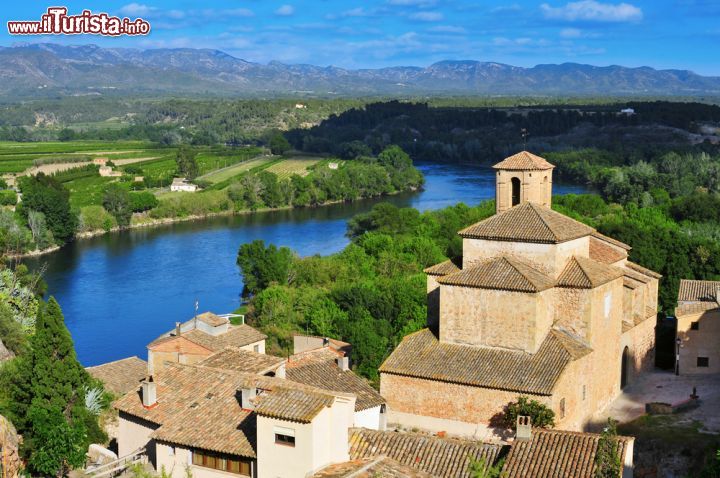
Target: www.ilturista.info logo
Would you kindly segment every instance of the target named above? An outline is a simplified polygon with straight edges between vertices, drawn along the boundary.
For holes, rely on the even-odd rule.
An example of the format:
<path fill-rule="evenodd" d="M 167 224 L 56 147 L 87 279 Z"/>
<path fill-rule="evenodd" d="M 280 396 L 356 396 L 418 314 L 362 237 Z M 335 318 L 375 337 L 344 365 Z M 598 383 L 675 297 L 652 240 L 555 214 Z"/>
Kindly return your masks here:
<path fill-rule="evenodd" d="M 89 10 L 84 10 L 78 15 L 67 15 L 67 7 L 49 7 L 46 14 L 42 14 L 40 21 L 7 21 L 8 32 L 13 35 L 72 34 L 92 34 L 110 36 L 133 35 L 147 35 L 150 31 L 150 24 L 141 18 L 131 20 L 127 17 L 121 18 L 103 13 L 93 13 Z"/>

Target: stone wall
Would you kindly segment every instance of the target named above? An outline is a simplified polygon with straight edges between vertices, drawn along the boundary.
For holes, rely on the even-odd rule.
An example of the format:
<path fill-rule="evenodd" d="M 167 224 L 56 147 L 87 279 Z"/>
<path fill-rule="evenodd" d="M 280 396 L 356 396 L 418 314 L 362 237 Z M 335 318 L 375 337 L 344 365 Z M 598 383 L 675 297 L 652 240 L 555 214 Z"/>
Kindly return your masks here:
<path fill-rule="evenodd" d="M 551 206 L 552 184 L 552 169 L 548 170 L 536 171 L 498 170 L 496 174 L 496 212 L 500 213 L 512 207 L 512 178 L 516 178 L 520 180 L 520 202 L 534 202 L 549 207 Z"/>
<path fill-rule="evenodd" d="M 680 358 L 680 373 L 684 374 L 705 373 L 720 373 L 720 322 L 720 308 L 704 312 L 677 316 L 677 335 L 681 339 Z M 709 367 L 697 367 L 697 357 L 707 357 L 709 361 Z M 697 322 L 697 330 L 692 330 L 691 326 L 692 322 Z"/>

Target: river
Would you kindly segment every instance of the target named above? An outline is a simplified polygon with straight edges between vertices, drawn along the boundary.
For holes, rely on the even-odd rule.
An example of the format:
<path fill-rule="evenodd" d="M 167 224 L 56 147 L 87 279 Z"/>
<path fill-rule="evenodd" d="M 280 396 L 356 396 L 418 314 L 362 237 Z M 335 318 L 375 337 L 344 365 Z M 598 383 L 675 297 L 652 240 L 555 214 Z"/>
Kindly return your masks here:
<path fill-rule="evenodd" d="M 81 363 L 90 366 L 134 355 L 146 358 L 146 343 L 174 327 L 174 322 L 187 320 L 193 315 L 195 300 L 199 301 L 199 311 L 230 312 L 239 307 L 242 278 L 235 263 L 236 253 L 241 244 L 258 239 L 281 246 L 288 246 L 301 255 L 330 254 L 339 251 L 349 243 L 345 236 L 347 220 L 355 214 L 366 211 L 382 200 L 367 200 L 348 204 L 338 204 L 317 208 L 286 210 L 203 220 L 120 232 L 76 241 L 51 254 L 26 260 L 29 267 L 35 269 L 44 265 L 48 291 L 61 305 Z M 461 202 L 472 205 L 494 197 L 494 173 L 491 169 L 465 165 L 419 164 L 427 182 L 423 191 L 398 195 L 382 199 L 400 206 L 411 206 L 420 210 L 437 209 Z M 585 193 L 583 186 L 554 184 L 554 194 Z"/>

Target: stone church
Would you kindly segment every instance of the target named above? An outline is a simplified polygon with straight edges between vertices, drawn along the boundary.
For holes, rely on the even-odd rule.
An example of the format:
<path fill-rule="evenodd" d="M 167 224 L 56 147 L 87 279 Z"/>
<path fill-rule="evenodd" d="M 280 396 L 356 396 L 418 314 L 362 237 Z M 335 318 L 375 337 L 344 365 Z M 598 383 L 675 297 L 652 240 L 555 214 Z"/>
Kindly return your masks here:
<path fill-rule="evenodd" d="M 496 163 L 496 215 L 459 231 L 463 241 L 463 257 L 427 268 L 428 328 L 406 336 L 381 366 L 381 394 L 387 399 L 389 423 L 481 438 L 491 436 L 493 421 L 508 403 L 523 395 L 547 404 L 555 413 L 556 428 L 579 431 L 641 372 L 653 368 L 658 283 L 660 275 L 628 260 L 629 246 L 601 234 L 590 227 L 550 209 L 553 165 L 540 157 L 524 151 Z"/>

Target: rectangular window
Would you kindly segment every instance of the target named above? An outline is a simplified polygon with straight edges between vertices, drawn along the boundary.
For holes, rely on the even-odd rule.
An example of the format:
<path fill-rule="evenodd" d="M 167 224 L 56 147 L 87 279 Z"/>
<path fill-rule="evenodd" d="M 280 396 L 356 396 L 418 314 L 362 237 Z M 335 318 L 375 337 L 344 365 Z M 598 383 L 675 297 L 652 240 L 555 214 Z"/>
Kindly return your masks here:
<path fill-rule="evenodd" d="M 253 346 L 253 350 L 255 353 L 259 353 L 260 348 L 259 344 L 257 344 Z"/>
<path fill-rule="evenodd" d="M 582 400 L 584 401 L 586 398 L 586 385 L 583 385 L 582 388 Z"/>
<path fill-rule="evenodd" d="M 612 306 L 612 294 L 608 292 L 605 296 L 604 299 L 604 314 L 605 320 L 609 318 Z"/>
<path fill-rule="evenodd" d="M 295 437 L 293 436 L 285 435 L 277 433 L 275 433 L 275 443 L 287 446 L 294 447 L 295 445 Z"/>
<path fill-rule="evenodd" d="M 691 321 L 691 325 L 690 329 L 693 330 L 699 330 L 699 322 L 697 321 L 693 321 L 692 323 Z"/>
<path fill-rule="evenodd" d="M 216 453 L 202 450 L 194 450 L 192 454 L 192 461 L 193 465 L 247 476 L 251 476 L 251 461 L 241 457 Z"/>
<path fill-rule="evenodd" d="M 709 367 L 709 358 L 707 357 L 697 357 L 697 367 Z"/>
<path fill-rule="evenodd" d="M 560 418 L 564 418 L 565 416 L 565 398 L 562 398 L 560 401 Z"/>

